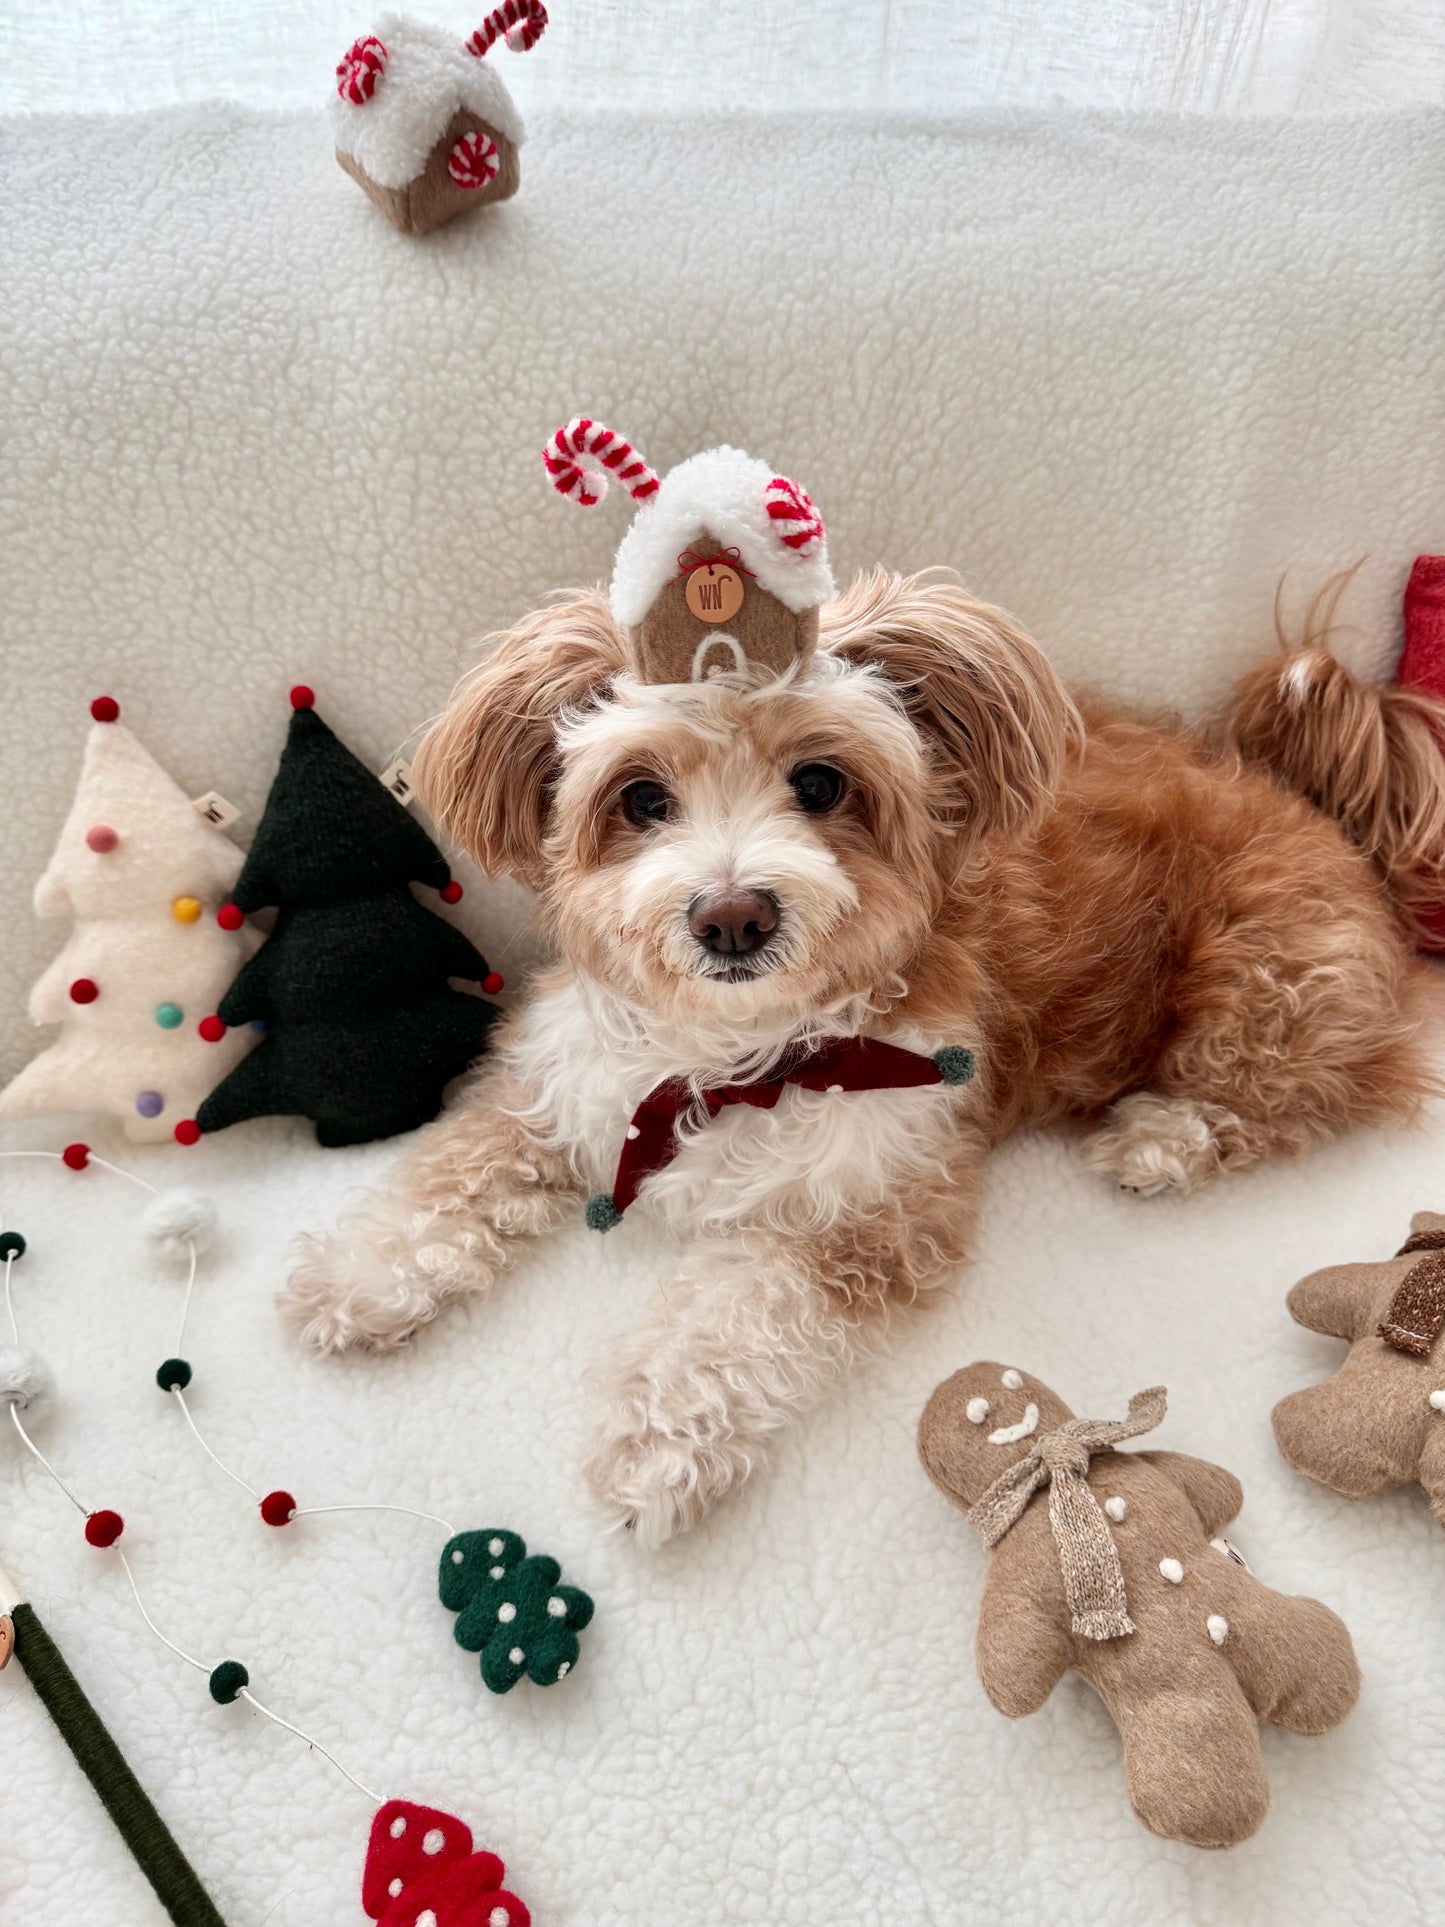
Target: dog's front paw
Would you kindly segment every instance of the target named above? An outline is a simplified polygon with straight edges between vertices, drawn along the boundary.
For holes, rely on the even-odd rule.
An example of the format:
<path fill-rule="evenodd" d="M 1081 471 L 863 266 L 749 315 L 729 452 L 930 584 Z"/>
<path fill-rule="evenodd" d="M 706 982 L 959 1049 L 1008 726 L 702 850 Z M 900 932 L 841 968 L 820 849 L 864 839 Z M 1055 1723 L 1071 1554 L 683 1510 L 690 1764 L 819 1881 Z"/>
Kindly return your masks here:
<path fill-rule="evenodd" d="M 678 1403 L 671 1407 L 655 1386 L 645 1396 L 624 1394 L 603 1427 L 584 1472 L 594 1492 L 647 1547 L 655 1547 L 697 1523 L 704 1513 L 751 1469 L 751 1457 L 735 1439 L 719 1439 L 715 1421 Z"/>
<path fill-rule="evenodd" d="M 298 1242 L 293 1269 L 277 1301 L 283 1315 L 309 1346 L 324 1353 L 351 1349 L 394 1350 L 433 1317 L 447 1300 L 486 1281 L 487 1266 L 464 1243 L 439 1236 L 437 1227 L 426 1222 L 409 1234 L 394 1222 L 358 1216 L 327 1237 L 303 1236 Z"/>
<path fill-rule="evenodd" d="M 1220 1127 L 1236 1121 L 1223 1107 L 1183 1098 L 1168 1099 L 1145 1091 L 1123 1098 L 1111 1108 L 1107 1122 L 1085 1140 L 1081 1152 L 1089 1168 L 1115 1180 L 1121 1187 L 1147 1197 L 1171 1189 L 1185 1195 L 1218 1173 L 1221 1168 Z"/>

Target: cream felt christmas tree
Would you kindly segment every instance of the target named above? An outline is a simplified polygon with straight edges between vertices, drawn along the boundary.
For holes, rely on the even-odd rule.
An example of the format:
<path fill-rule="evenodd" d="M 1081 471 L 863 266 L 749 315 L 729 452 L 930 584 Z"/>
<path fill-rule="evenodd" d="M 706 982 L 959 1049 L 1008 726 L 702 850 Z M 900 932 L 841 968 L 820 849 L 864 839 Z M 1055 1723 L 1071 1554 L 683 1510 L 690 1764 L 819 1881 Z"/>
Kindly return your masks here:
<path fill-rule="evenodd" d="M 119 721 L 113 699 L 98 698 L 74 804 L 34 897 L 38 916 L 73 918 L 73 934 L 31 992 L 30 1012 L 35 1023 L 60 1025 L 60 1036 L 0 1093 L 0 1112 L 12 1115 L 101 1111 L 116 1116 L 132 1141 L 163 1141 L 193 1117 L 204 1097 L 235 1067 L 260 1034 L 249 1027 L 229 1032 L 214 1013 L 227 986 L 261 939 L 228 908 L 226 928 L 216 918 L 242 868 L 242 852 L 198 813 L 184 792 Z"/>

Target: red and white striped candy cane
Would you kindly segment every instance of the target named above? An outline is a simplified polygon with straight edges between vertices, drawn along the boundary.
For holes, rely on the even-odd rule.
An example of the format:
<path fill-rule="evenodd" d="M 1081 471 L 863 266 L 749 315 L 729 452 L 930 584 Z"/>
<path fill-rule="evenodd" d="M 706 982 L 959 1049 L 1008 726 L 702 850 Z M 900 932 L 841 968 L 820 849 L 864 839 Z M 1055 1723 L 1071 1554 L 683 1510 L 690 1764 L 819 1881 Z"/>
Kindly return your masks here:
<path fill-rule="evenodd" d="M 657 491 L 658 476 L 631 444 L 603 425 L 588 418 L 575 417 L 552 435 L 543 452 L 543 463 L 554 488 L 562 495 L 573 497 L 580 506 L 593 506 L 606 494 L 609 476 L 621 482 L 635 501 L 644 502 Z"/>
<path fill-rule="evenodd" d="M 824 525 L 811 500 L 798 484 L 789 478 L 778 476 L 769 481 L 765 492 L 768 517 L 774 525 L 774 532 L 787 547 L 797 550 L 811 542 L 825 538 Z"/>
<path fill-rule="evenodd" d="M 529 51 L 541 37 L 548 25 L 548 15 L 542 0 L 502 0 L 502 4 L 495 8 L 465 43 L 467 51 L 479 58 L 484 57 L 499 38 L 504 38 L 509 48 L 518 53 Z"/>

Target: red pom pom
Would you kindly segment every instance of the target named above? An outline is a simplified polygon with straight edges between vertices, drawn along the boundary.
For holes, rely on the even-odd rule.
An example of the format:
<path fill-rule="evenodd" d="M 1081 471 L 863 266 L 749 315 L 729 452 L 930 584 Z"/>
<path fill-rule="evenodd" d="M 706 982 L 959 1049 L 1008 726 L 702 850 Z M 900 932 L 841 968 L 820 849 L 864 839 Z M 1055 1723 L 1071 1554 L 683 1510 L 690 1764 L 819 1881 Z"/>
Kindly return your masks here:
<path fill-rule="evenodd" d="M 105 723 L 116 722 L 120 713 L 119 706 L 115 699 L 109 696 L 100 696 L 93 700 L 90 706 L 90 713 L 95 721 Z"/>
<path fill-rule="evenodd" d="M 90 1149 L 86 1144 L 79 1142 L 68 1145 L 62 1152 L 62 1161 L 69 1168 L 76 1171 L 86 1168 L 90 1158 Z"/>
<path fill-rule="evenodd" d="M 227 1026 L 218 1015 L 209 1015 L 200 1021 L 198 1028 L 199 1034 L 203 1040 L 210 1042 L 220 1041 L 226 1034 Z"/>
<path fill-rule="evenodd" d="M 297 684 L 289 691 L 289 699 L 293 710 L 308 710 L 313 708 L 315 700 L 314 692 L 309 686 Z"/>
<path fill-rule="evenodd" d="M 218 908 L 216 915 L 217 922 L 222 929 L 229 931 L 239 930 L 244 922 L 244 914 L 238 906 L 233 903 L 225 903 Z"/>
<path fill-rule="evenodd" d="M 482 980 L 482 987 L 485 993 L 493 996 L 499 993 L 504 987 L 504 977 L 499 973 L 493 970 Z"/>
<path fill-rule="evenodd" d="M 79 1005 L 87 1005 L 95 1001 L 99 994 L 99 988 L 93 980 L 81 977 L 73 981 L 69 990 L 70 1000 Z"/>
<path fill-rule="evenodd" d="M 104 1509 L 89 1514 L 85 1522 L 84 1533 L 87 1542 L 93 1547 L 108 1548 L 120 1538 L 124 1528 L 123 1517 L 115 1510 Z"/>
<path fill-rule="evenodd" d="M 285 1490 L 276 1490 L 267 1494 L 260 1502 L 260 1512 L 265 1523 L 272 1527 L 282 1527 L 290 1522 L 297 1508 L 294 1496 Z"/>
<path fill-rule="evenodd" d="M 199 1141 L 201 1130 L 195 1119 L 183 1119 L 174 1126 L 174 1140 L 184 1146 L 193 1145 Z"/>
<path fill-rule="evenodd" d="M 459 902 L 464 894 L 463 887 L 459 882 L 453 879 L 440 889 L 439 894 L 442 901 L 450 905 Z"/>

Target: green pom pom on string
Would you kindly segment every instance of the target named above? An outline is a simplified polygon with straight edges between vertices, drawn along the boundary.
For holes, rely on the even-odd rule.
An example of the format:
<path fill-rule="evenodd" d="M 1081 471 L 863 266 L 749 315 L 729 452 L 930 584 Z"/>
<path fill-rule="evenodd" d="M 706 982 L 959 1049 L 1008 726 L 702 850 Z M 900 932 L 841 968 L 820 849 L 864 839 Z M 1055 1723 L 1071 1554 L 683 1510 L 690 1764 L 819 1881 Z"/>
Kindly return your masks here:
<path fill-rule="evenodd" d="M 27 1249 L 26 1240 L 17 1231 L 0 1233 L 0 1263 L 22 1257 Z"/>
<path fill-rule="evenodd" d="M 184 1390 L 190 1384 L 192 1377 L 192 1367 L 188 1361 L 182 1358 L 167 1358 L 158 1369 L 156 1375 L 156 1383 L 162 1391 L 168 1393 L 174 1389 Z"/>
<path fill-rule="evenodd" d="M 592 1196 L 586 1201 L 585 1220 L 589 1228 L 604 1233 L 618 1225 L 622 1219 L 622 1214 L 617 1208 L 609 1194 L 599 1193 Z"/>
<path fill-rule="evenodd" d="M 209 1688 L 211 1696 L 216 1703 L 223 1705 L 233 1703 L 237 1697 L 249 1684 L 249 1673 L 241 1661 L 227 1660 L 220 1663 L 209 1675 Z"/>
<path fill-rule="evenodd" d="M 945 1085 L 958 1086 L 968 1083 L 975 1076 L 976 1062 L 974 1053 L 967 1047 L 953 1045 L 942 1048 L 932 1055 L 932 1061 L 940 1073 L 941 1080 Z"/>

